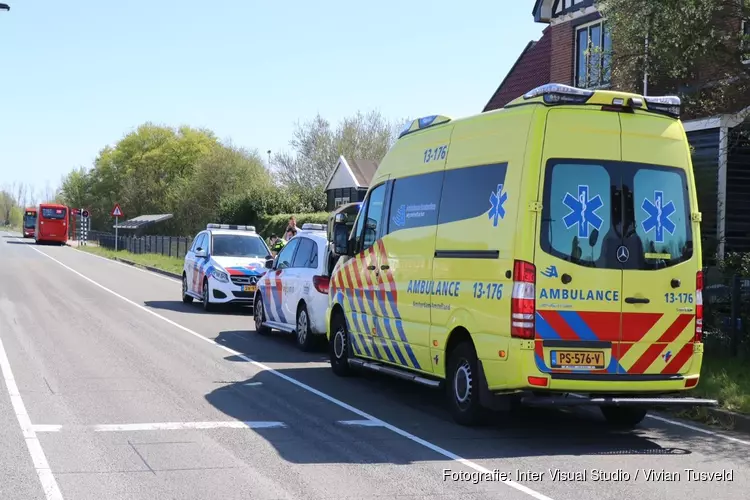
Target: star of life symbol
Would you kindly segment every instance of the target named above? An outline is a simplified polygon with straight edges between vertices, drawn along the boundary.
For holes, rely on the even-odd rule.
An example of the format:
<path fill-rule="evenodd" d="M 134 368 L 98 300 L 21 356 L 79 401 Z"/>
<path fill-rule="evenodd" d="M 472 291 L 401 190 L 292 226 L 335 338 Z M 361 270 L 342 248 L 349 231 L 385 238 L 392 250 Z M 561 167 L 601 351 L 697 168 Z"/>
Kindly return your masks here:
<path fill-rule="evenodd" d="M 647 233 L 655 230 L 655 242 L 660 243 L 664 243 L 664 231 L 666 230 L 670 235 L 674 234 L 676 227 L 675 223 L 669 217 L 676 212 L 676 208 L 671 200 L 664 204 L 664 196 L 662 191 L 654 190 L 654 202 L 646 198 L 644 198 L 641 208 L 645 211 L 648 216 L 642 223 L 643 230 Z"/>
<path fill-rule="evenodd" d="M 493 226 L 497 228 L 500 219 L 504 219 L 506 213 L 504 205 L 507 200 L 508 196 L 506 192 L 503 192 L 503 184 L 498 184 L 496 192 L 494 190 L 490 195 L 489 201 L 491 206 L 488 213 L 488 217 L 493 221 Z"/>
<path fill-rule="evenodd" d="M 599 194 L 592 198 L 589 198 L 589 185 L 579 185 L 577 198 L 568 192 L 563 199 L 563 204 L 572 211 L 562 219 L 568 229 L 577 226 L 578 233 L 578 237 L 582 239 L 588 239 L 590 235 L 590 226 L 599 231 L 603 223 L 602 218 L 595 213 L 603 206 L 603 202 Z"/>

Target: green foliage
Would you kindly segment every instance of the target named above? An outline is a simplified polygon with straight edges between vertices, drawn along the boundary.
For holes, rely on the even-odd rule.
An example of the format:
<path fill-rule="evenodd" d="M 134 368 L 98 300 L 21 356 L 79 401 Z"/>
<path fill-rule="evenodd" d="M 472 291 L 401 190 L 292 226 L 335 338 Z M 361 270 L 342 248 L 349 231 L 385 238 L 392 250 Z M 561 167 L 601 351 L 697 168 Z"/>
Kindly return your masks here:
<path fill-rule="evenodd" d="M 741 63 L 746 56 L 744 47 L 749 47 L 740 29 L 740 20 L 748 16 L 744 0 L 600 0 L 597 6 L 609 24 L 613 43 L 613 80 L 620 89 L 641 92 L 644 70 L 648 73 L 649 89 L 658 88 L 660 92 L 681 92 L 692 115 L 715 113 L 732 106 L 736 97 L 746 91 L 750 68 Z"/>
<path fill-rule="evenodd" d="M 291 213 L 266 216 L 261 217 L 256 228 L 259 234 L 266 238 L 270 238 L 272 234 L 282 237 L 288 224 L 290 217 L 294 216 L 298 227 L 301 228 L 303 224 L 308 223 L 327 224 L 329 215 L 331 215 L 327 212 L 318 212 L 314 213 Z"/>
<path fill-rule="evenodd" d="M 359 112 L 353 116 L 346 118 L 334 129 L 328 121 L 318 115 L 313 120 L 298 124 L 290 144 L 294 153 L 280 153 L 275 156 L 276 173 L 279 180 L 300 202 L 304 211 L 316 211 L 326 209 L 326 200 L 324 190 L 325 184 L 341 155 L 348 158 L 381 161 L 396 139 L 399 128 L 406 120 L 390 123 L 378 111 L 365 114 Z"/>
<path fill-rule="evenodd" d="M 744 277 L 750 277 L 750 253 L 744 253 L 730 252 L 725 254 L 724 258 L 719 263 L 719 268 L 726 278 L 736 275 Z"/>

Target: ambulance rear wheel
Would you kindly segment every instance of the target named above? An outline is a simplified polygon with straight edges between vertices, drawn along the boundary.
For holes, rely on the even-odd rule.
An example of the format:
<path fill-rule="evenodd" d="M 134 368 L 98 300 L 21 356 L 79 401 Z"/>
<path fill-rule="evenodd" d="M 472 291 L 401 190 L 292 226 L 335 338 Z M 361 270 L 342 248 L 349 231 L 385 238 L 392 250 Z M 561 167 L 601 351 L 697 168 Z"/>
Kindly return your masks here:
<path fill-rule="evenodd" d="M 644 408 L 633 407 L 603 406 L 600 409 L 603 415 L 609 424 L 619 428 L 632 428 L 636 426 L 646 417 L 648 410 Z"/>
<path fill-rule="evenodd" d="M 353 371 L 349 363 L 349 359 L 351 351 L 347 327 L 345 318 L 343 314 L 338 311 L 333 318 L 331 324 L 331 335 L 329 348 L 330 352 L 330 360 L 332 369 L 335 374 L 343 377 L 351 375 Z"/>
<path fill-rule="evenodd" d="M 457 423 L 467 426 L 474 426 L 483 422 L 484 412 L 479 400 L 478 369 L 478 360 L 474 346 L 469 341 L 463 341 L 454 348 L 448 355 L 448 367 L 446 389 L 451 415 Z"/>

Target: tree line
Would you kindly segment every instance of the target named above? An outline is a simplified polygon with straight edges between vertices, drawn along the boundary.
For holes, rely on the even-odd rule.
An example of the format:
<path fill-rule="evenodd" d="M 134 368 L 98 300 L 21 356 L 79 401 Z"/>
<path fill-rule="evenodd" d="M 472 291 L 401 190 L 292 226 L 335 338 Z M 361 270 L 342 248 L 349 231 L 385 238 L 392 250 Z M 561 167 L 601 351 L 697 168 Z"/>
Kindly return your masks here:
<path fill-rule="evenodd" d="M 175 128 L 151 123 L 144 123 L 123 137 L 113 146 L 106 146 L 99 153 L 91 166 L 73 169 L 63 178 L 57 198 L 68 206 L 90 209 L 93 230 L 112 231 L 113 220 L 110 213 L 115 203 L 119 203 L 127 219 L 146 214 L 173 214 L 173 218 L 155 227 L 154 233 L 191 236 L 211 222 L 256 225 L 274 215 L 315 213 L 326 210 L 325 183 L 339 156 L 380 161 L 395 140 L 398 127 L 406 121 L 389 121 L 378 112 L 357 113 L 334 125 L 319 115 L 309 121 L 296 124 L 288 152 L 277 153 L 269 166 L 257 149 L 246 149 L 218 139 L 211 130 L 183 126 Z"/>

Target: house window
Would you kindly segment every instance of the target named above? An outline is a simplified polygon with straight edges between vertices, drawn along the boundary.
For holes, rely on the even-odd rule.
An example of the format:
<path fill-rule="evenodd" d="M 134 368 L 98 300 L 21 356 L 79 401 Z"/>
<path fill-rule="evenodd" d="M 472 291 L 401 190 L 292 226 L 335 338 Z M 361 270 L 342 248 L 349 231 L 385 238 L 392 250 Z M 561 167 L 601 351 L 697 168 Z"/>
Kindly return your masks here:
<path fill-rule="evenodd" d="M 606 22 L 599 22 L 581 27 L 576 30 L 576 47 L 575 76 L 576 86 L 580 88 L 589 88 L 606 87 L 610 85 L 611 73 L 611 53 L 612 47 L 610 30 Z"/>
<path fill-rule="evenodd" d="M 338 207 L 342 205 L 350 203 L 350 199 L 347 195 L 346 197 L 336 197 L 335 200 L 334 204 L 334 208 Z"/>

